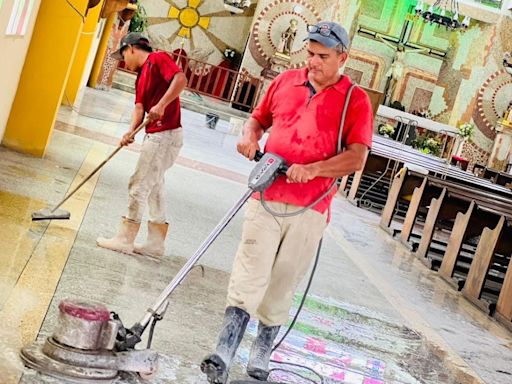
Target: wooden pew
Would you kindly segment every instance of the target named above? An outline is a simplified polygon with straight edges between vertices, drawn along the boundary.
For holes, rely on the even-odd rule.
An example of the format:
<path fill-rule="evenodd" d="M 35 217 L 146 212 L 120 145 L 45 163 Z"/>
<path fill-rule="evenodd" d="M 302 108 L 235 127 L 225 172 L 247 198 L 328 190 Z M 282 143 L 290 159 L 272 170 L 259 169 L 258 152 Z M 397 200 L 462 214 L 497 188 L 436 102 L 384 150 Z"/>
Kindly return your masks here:
<path fill-rule="evenodd" d="M 509 263 L 505 278 L 499 297 L 497 304 L 495 315 L 497 320 L 511 331 L 512 331 L 512 257 Z"/>
<path fill-rule="evenodd" d="M 485 285 L 488 280 L 491 267 L 495 262 L 496 254 L 512 253 L 512 243 L 511 245 L 512 230 L 508 221 L 504 216 L 501 216 L 499 221 L 495 228 L 485 228 L 480 239 L 471 267 L 462 291 L 464 297 L 477 306 L 491 315 L 495 312 L 496 302 L 488 302 L 481 300 L 484 291 Z M 502 310 L 506 308 L 507 299 L 502 299 Z"/>
<path fill-rule="evenodd" d="M 505 173 L 501 172 L 495 176 L 494 180 L 493 180 L 496 184 L 505 186 L 508 184 L 512 183 L 512 175 Z"/>
<path fill-rule="evenodd" d="M 466 280 L 467 276 L 456 276 L 456 269 L 458 264 L 463 262 L 461 252 L 463 244 L 466 239 L 480 235 L 485 227 L 494 228 L 497 226 L 500 219 L 500 215 L 496 210 L 483 206 L 478 206 L 474 199 L 465 212 L 460 211 L 457 215 L 439 271 L 440 276 L 449 283 L 455 286 L 458 290 L 462 289 Z"/>
<path fill-rule="evenodd" d="M 385 205 L 383 209 L 380 223 L 380 227 L 393 236 L 398 232 L 401 232 L 392 228 L 392 222 L 396 214 L 396 208 L 401 200 L 409 202 L 413 200 L 416 191 L 421 185 L 425 177 L 422 175 L 411 174 L 408 169 L 404 167 L 396 174 L 393 180 Z"/>

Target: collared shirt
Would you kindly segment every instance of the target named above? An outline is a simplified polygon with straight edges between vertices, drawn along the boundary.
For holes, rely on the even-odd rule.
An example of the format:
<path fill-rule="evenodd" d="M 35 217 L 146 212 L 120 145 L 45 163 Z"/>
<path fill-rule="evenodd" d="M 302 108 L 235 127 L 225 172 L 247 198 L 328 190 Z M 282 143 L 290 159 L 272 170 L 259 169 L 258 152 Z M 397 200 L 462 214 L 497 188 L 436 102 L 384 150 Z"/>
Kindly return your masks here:
<path fill-rule="evenodd" d="M 308 78 L 308 69 L 286 70 L 274 80 L 260 103 L 251 115 L 266 129 L 272 127 L 264 151 L 277 154 L 285 159 L 288 164 L 307 164 L 331 158 L 337 154 L 337 144 L 342 112 L 344 107 L 347 93 L 352 83 L 348 77 L 342 76 L 337 83 L 317 93 L 312 93 Z M 373 127 L 373 116 L 371 104 L 368 96 L 360 87 L 355 87 L 352 93 L 346 117 L 342 138 L 343 147 L 357 143 L 371 147 Z M 334 181 L 332 178 L 318 177 L 307 183 L 286 183 L 286 177 L 281 176 L 263 193 L 266 200 L 292 204 L 304 207 L 312 203 L 328 190 Z M 335 191 L 312 208 L 323 214 L 330 206 Z M 257 199 L 259 194 L 254 194 Z"/>
<path fill-rule="evenodd" d="M 167 91 L 174 76 L 182 71 L 166 52 L 155 52 L 150 54 L 141 68 L 137 77 L 135 88 L 136 94 L 135 104 L 139 103 L 143 105 L 144 111 L 147 113 L 157 104 Z M 146 128 L 146 133 L 154 133 L 181 127 L 181 110 L 179 96 L 166 107 L 163 115 L 160 120 L 150 123 Z"/>

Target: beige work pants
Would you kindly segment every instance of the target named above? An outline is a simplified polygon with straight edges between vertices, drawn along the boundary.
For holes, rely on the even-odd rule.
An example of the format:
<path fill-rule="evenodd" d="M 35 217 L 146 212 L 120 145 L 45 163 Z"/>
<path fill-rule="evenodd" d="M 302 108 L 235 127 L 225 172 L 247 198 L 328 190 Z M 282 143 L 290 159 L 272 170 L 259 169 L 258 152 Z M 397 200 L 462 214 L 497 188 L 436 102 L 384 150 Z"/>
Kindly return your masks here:
<path fill-rule="evenodd" d="M 176 159 L 183 144 L 183 128 L 178 128 L 161 132 L 146 134 L 142 147 L 139 159 L 134 173 L 130 179 L 128 188 L 129 198 L 127 219 L 140 223 L 147 203 L 149 207 L 149 220 L 155 223 L 162 223 L 166 222 L 165 213 L 165 172 L 172 166 Z"/>
<path fill-rule="evenodd" d="M 276 218 L 266 211 L 258 200 L 250 199 L 245 215 L 242 238 L 235 259 L 228 289 L 227 305 L 242 308 L 268 326 L 282 325 L 286 323 L 296 289 L 314 259 L 320 240 L 327 225 L 327 212 L 323 214 L 310 209 L 300 215 L 289 218 Z M 269 202 L 268 204 L 273 211 L 281 213 L 293 212 L 301 208 L 290 204 Z"/>

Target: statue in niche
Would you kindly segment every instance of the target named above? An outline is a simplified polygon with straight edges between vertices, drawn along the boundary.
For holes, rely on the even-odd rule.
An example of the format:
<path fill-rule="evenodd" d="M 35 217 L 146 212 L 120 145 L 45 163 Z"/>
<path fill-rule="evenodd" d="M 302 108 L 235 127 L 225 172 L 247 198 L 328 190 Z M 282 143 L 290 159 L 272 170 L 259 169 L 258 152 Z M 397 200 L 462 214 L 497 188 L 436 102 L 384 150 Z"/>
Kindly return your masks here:
<path fill-rule="evenodd" d="M 390 78 L 389 84 L 385 92 L 386 98 L 390 103 L 395 93 L 397 84 L 399 80 L 403 77 L 404 73 L 405 65 L 405 61 L 407 54 L 412 53 L 418 53 L 425 52 L 429 49 L 424 48 L 412 49 L 405 49 L 405 46 L 401 43 L 396 46 L 379 36 L 379 40 L 389 47 L 396 51 L 391 65 L 385 76 Z"/>
<path fill-rule="evenodd" d="M 278 45 L 277 52 L 287 56 L 290 56 L 292 49 L 293 43 L 295 39 L 297 32 L 298 21 L 295 19 L 291 19 L 289 27 L 281 34 L 280 41 Z"/>

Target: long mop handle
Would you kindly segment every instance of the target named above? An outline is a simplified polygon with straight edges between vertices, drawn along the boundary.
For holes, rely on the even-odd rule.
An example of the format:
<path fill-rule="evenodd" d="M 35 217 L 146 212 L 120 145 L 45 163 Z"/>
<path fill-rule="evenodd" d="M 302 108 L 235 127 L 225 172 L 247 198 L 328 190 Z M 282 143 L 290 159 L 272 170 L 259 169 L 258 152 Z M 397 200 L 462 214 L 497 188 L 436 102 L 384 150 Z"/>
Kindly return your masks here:
<path fill-rule="evenodd" d="M 155 303 L 146 313 L 140 324 L 143 330 L 146 328 L 155 313 L 159 313 L 168 298 L 171 294 L 187 275 L 197 262 L 232 219 L 254 192 L 253 190 L 248 189 L 241 199 L 231 208 L 201 245 L 196 252 L 180 270 L 174 278 L 165 289 L 158 298 Z"/>
<path fill-rule="evenodd" d="M 55 211 L 63 204 L 73 195 L 93 176 L 115 155 L 124 147 L 120 145 L 101 163 L 83 180 L 55 206 L 50 212 L 52 213 Z M 129 139 L 133 139 L 137 133 L 148 125 L 151 120 L 147 119 L 142 123 L 130 134 Z"/>

